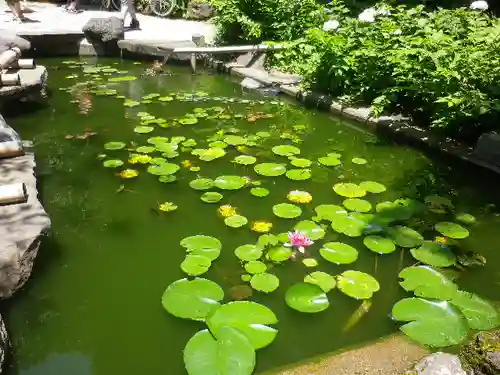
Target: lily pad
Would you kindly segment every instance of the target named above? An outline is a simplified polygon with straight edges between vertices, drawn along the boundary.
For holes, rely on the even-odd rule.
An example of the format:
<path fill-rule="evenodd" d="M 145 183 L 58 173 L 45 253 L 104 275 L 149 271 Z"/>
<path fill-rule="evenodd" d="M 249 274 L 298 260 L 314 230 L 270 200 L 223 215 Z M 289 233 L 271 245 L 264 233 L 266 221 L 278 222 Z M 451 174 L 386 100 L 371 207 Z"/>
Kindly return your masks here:
<path fill-rule="evenodd" d="M 202 255 L 213 261 L 219 256 L 222 246 L 221 242 L 217 239 L 213 237 L 202 235 L 196 235 L 194 236 L 187 237 L 181 240 L 180 245 L 186 249 L 186 251 L 194 255 Z"/>
<path fill-rule="evenodd" d="M 107 80 L 110 82 L 118 82 L 133 81 L 137 79 L 137 77 L 133 76 L 118 76 L 116 77 L 112 77 Z"/>
<path fill-rule="evenodd" d="M 394 243 L 391 239 L 384 237 L 375 235 L 371 235 L 364 238 L 363 242 L 366 247 L 370 250 L 376 253 L 381 254 L 388 254 L 393 252 L 397 249 Z"/>
<path fill-rule="evenodd" d="M 258 160 L 255 157 L 247 155 L 240 155 L 236 157 L 233 160 L 234 163 L 244 165 L 249 165 L 253 164 Z"/>
<path fill-rule="evenodd" d="M 349 245 L 339 242 L 329 242 L 324 244 L 320 251 L 320 255 L 325 259 L 330 262 L 337 264 L 348 264 L 352 263 L 356 261 L 358 257 L 358 251 L 353 247 Z"/>
<path fill-rule="evenodd" d="M 166 212 L 171 212 L 177 210 L 178 206 L 172 202 L 165 202 L 161 204 L 160 204 L 158 209 L 161 211 Z"/>
<path fill-rule="evenodd" d="M 219 307 L 219 303 L 224 297 L 224 293 L 221 287 L 214 282 L 203 278 L 195 278 L 194 280 L 182 279 L 176 281 L 169 285 L 163 294 L 162 299 L 162 306 L 171 314 L 180 318 L 196 320 L 204 320 L 211 312 Z"/>
<path fill-rule="evenodd" d="M 466 213 L 460 213 L 455 216 L 456 220 L 462 222 L 460 223 L 468 224 L 472 224 L 476 223 L 476 219 L 473 215 Z"/>
<path fill-rule="evenodd" d="M 260 187 L 255 187 L 250 190 L 250 192 L 253 196 L 258 197 L 264 197 L 268 195 L 269 195 L 270 191 L 268 189 Z"/>
<path fill-rule="evenodd" d="M 282 262 L 288 260 L 293 254 L 293 250 L 289 247 L 279 246 L 281 247 L 274 247 L 268 250 L 266 257 L 268 259 L 275 262 Z"/>
<path fill-rule="evenodd" d="M 267 325 L 272 324 L 276 324 L 278 320 L 275 314 L 267 307 L 254 302 L 246 301 L 236 301 L 225 304 L 213 312 L 206 320 L 211 332 L 218 338 L 221 327 L 227 326 L 235 328 L 239 330 L 245 334 L 251 342 L 254 349 L 260 349 L 270 344 L 276 338 L 277 330 Z M 228 373 L 227 375 L 233 375 Z"/>
<path fill-rule="evenodd" d="M 229 135 L 224 138 L 224 142 L 229 145 L 235 146 L 240 145 L 246 144 L 247 140 L 243 137 L 235 135 Z"/>
<path fill-rule="evenodd" d="M 114 142 L 108 142 L 104 144 L 104 148 L 107 150 L 118 150 L 122 149 L 126 147 L 126 144 L 123 142 L 118 142 L 112 141 Z"/>
<path fill-rule="evenodd" d="M 458 291 L 450 302 L 454 305 L 459 308 L 467 320 L 470 328 L 477 330 L 489 330 L 498 326 L 499 322 L 499 318 L 497 310 L 488 302 L 474 294 L 462 291 Z"/>
<path fill-rule="evenodd" d="M 135 133 L 144 134 L 152 132 L 154 129 L 154 127 L 148 126 L 138 126 L 133 129 Z"/>
<path fill-rule="evenodd" d="M 344 213 L 338 213 L 334 215 L 330 216 L 331 223 L 331 227 L 337 232 L 344 234 L 350 237 L 358 237 L 362 235 L 365 229 L 368 225 L 362 216 L 358 215 L 364 215 L 355 212 L 350 214 Z"/>
<path fill-rule="evenodd" d="M 461 225 L 455 223 L 449 222 L 440 222 L 435 225 L 436 231 L 447 237 L 455 239 L 461 239 L 465 238 L 469 236 L 469 231 Z"/>
<path fill-rule="evenodd" d="M 312 258 L 305 258 L 301 260 L 303 261 L 302 262 L 305 266 L 310 268 L 318 266 L 318 261 L 316 259 Z"/>
<path fill-rule="evenodd" d="M 347 214 L 347 211 L 342 207 L 337 205 L 329 204 L 321 204 L 323 205 L 318 205 L 315 209 L 316 214 L 319 219 L 321 220 L 325 220 L 330 221 L 333 219 L 337 218 L 337 214 Z"/>
<path fill-rule="evenodd" d="M 245 244 L 247 245 L 242 245 L 237 248 L 236 247 L 235 254 L 240 260 L 245 261 L 249 261 L 256 260 L 260 259 L 263 254 L 263 250 L 260 246 L 249 244 Z"/>
<path fill-rule="evenodd" d="M 241 215 L 237 215 L 237 214 L 228 217 L 224 219 L 224 223 L 228 226 L 234 228 L 239 228 L 247 224 L 248 223 L 248 219 Z"/>
<path fill-rule="evenodd" d="M 290 219 L 295 218 L 301 215 L 302 213 L 302 209 L 298 206 L 292 204 L 286 203 L 282 203 L 280 204 L 274 205 L 272 209 L 274 214 L 279 217 L 282 218 Z"/>
<path fill-rule="evenodd" d="M 227 190 L 236 190 L 240 189 L 246 185 L 247 181 L 246 179 L 240 176 L 220 176 L 216 178 L 214 182 L 214 186 L 220 189 Z"/>
<path fill-rule="evenodd" d="M 297 231 L 305 233 L 312 241 L 317 240 L 323 238 L 325 235 L 325 230 L 320 226 L 314 222 L 312 221 L 301 221 L 295 225 L 294 230 Z"/>
<path fill-rule="evenodd" d="M 320 287 L 325 293 L 335 288 L 336 284 L 336 280 L 334 276 L 321 271 L 315 271 L 308 275 L 304 278 L 304 282 L 316 285 Z"/>
<path fill-rule="evenodd" d="M 212 148 L 219 148 L 223 149 L 228 147 L 228 143 L 227 145 L 225 142 L 218 140 L 220 141 L 214 141 L 208 144 Z"/>
<path fill-rule="evenodd" d="M 266 273 L 257 274 L 252 276 L 250 283 L 253 289 L 267 293 L 273 292 L 278 288 L 280 283 L 278 277 L 272 274 Z"/>
<path fill-rule="evenodd" d="M 138 106 L 141 104 L 140 102 L 128 99 L 124 101 L 123 105 L 130 108 Z"/>
<path fill-rule="evenodd" d="M 422 262 L 431 266 L 440 267 L 448 267 L 454 265 L 456 262 L 456 256 L 449 248 L 430 241 L 426 241 L 418 248 L 414 248 L 410 250 L 411 253 L 414 258 Z"/>
<path fill-rule="evenodd" d="M 136 152 L 143 153 L 151 153 L 155 151 L 155 147 L 149 146 L 141 146 L 136 149 Z"/>
<path fill-rule="evenodd" d="M 178 120 L 179 123 L 183 125 L 191 125 L 196 124 L 198 123 L 198 119 L 196 117 L 192 116 L 188 116 L 183 118 L 182 118 Z"/>
<path fill-rule="evenodd" d="M 300 149 L 294 146 L 288 145 L 279 145 L 273 147 L 272 150 L 276 155 L 285 156 L 290 156 L 300 154 Z"/>
<path fill-rule="evenodd" d="M 226 153 L 224 149 L 216 147 L 210 147 L 212 148 L 204 149 L 197 149 L 192 151 L 191 153 L 198 156 L 200 160 L 206 161 L 210 161 L 223 157 Z"/>
<path fill-rule="evenodd" d="M 310 169 L 291 169 L 286 172 L 286 177 L 290 179 L 290 180 L 294 180 L 298 181 L 305 180 L 311 178 L 312 174 Z"/>
<path fill-rule="evenodd" d="M 223 195 L 217 192 L 205 192 L 200 198 L 203 202 L 210 203 L 216 203 L 223 199 Z"/>
<path fill-rule="evenodd" d="M 294 166 L 300 168 L 306 168 L 311 166 L 312 165 L 312 161 L 308 159 L 302 158 L 295 158 L 290 161 L 290 163 Z"/>
<path fill-rule="evenodd" d="M 399 284 L 407 291 L 412 291 L 418 297 L 438 299 L 445 301 L 455 297 L 457 290 L 457 286 L 443 274 L 429 266 L 415 266 L 403 269 L 399 274 L 399 278 L 403 279 Z"/>
<path fill-rule="evenodd" d="M 103 166 L 107 168 L 116 168 L 122 166 L 123 166 L 124 162 L 121 160 L 116 159 L 112 160 L 107 160 L 103 162 Z"/>
<path fill-rule="evenodd" d="M 211 260 L 202 255 L 198 255 L 188 254 L 180 266 L 182 270 L 187 274 L 191 276 L 198 276 L 208 271 L 211 265 Z"/>
<path fill-rule="evenodd" d="M 168 175 L 164 176 L 159 176 L 158 180 L 163 183 L 171 183 L 177 181 L 177 177 L 174 175 Z"/>
<path fill-rule="evenodd" d="M 319 286 L 308 283 L 298 283 L 291 286 L 286 292 L 285 297 L 286 304 L 293 309 L 306 313 L 317 313 L 326 310 L 330 304 L 328 299 L 324 291 Z"/>
<path fill-rule="evenodd" d="M 256 361 L 256 356 L 255 351 L 250 341 L 245 335 L 237 329 L 231 327 L 223 326 L 219 328 L 217 341 L 207 329 L 197 332 L 188 342 L 184 350 L 184 361 L 186 370 L 189 375 L 205 375 L 209 374 L 218 375 L 252 375 Z"/>
<path fill-rule="evenodd" d="M 366 195 L 366 190 L 363 189 L 359 186 L 353 183 L 338 183 L 333 186 L 333 189 L 338 195 L 350 198 L 355 198 L 362 197 Z"/>
<path fill-rule="evenodd" d="M 375 291 L 376 293 L 380 288 L 378 281 L 372 276 L 364 272 L 356 271 L 349 270 L 344 272 L 338 276 L 337 281 L 337 286 L 342 292 L 351 297 L 357 299 L 370 299 Z"/>
<path fill-rule="evenodd" d="M 364 181 L 359 184 L 360 187 L 368 192 L 373 193 L 381 193 L 386 191 L 386 187 L 382 184 L 377 182 L 371 181 Z"/>
<path fill-rule="evenodd" d="M 206 178 L 199 178 L 194 180 L 190 181 L 189 185 L 192 189 L 199 190 L 206 190 L 210 189 L 214 186 L 214 182 L 212 179 Z"/>
<path fill-rule="evenodd" d="M 157 165 L 153 165 L 149 166 L 147 170 L 150 174 L 162 176 L 175 174 L 180 168 L 179 165 L 171 163 L 162 163 L 164 164 Z"/>
<path fill-rule="evenodd" d="M 255 274 L 264 273 L 267 269 L 267 265 L 264 263 L 260 261 L 254 260 L 256 261 L 250 261 L 246 263 L 244 267 L 246 271 L 250 274 Z"/>
<path fill-rule="evenodd" d="M 402 247 L 409 248 L 415 247 L 420 245 L 423 243 L 424 239 L 421 234 L 414 230 L 408 227 L 402 226 L 396 226 L 390 228 L 387 230 L 389 237 L 393 240 L 395 244 Z"/>
<path fill-rule="evenodd" d="M 352 211 L 363 212 L 369 212 L 372 208 L 372 207 L 371 203 L 365 200 L 357 198 L 350 198 L 343 201 L 343 205 L 348 209 Z"/>
<path fill-rule="evenodd" d="M 274 177 L 282 175 L 286 173 L 286 169 L 285 165 L 281 164 L 271 163 L 263 163 L 255 165 L 254 170 L 257 174 L 265 176 Z"/>
<path fill-rule="evenodd" d="M 332 166 L 337 166 L 341 164 L 339 157 L 335 156 L 325 156 L 327 157 L 322 157 L 318 159 L 318 162 L 323 165 L 331 167 Z"/>
<path fill-rule="evenodd" d="M 392 309 L 392 318 L 399 321 L 410 322 L 400 327 L 401 331 L 414 340 L 421 344 L 433 347 L 444 347 L 459 344 L 467 337 L 468 331 L 468 325 L 466 320 L 459 310 L 450 303 L 443 301 L 432 301 L 420 298 L 406 298 L 397 302 Z"/>
<path fill-rule="evenodd" d="M 367 160 L 363 158 L 360 158 L 356 157 L 352 159 L 352 161 L 355 165 L 356 164 L 362 165 L 367 163 Z"/>
<path fill-rule="evenodd" d="M 166 143 L 168 143 L 168 139 L 167 137 L 158 136 L 154 137 L 148 138 L 147 143 L 155 145 Z"/>

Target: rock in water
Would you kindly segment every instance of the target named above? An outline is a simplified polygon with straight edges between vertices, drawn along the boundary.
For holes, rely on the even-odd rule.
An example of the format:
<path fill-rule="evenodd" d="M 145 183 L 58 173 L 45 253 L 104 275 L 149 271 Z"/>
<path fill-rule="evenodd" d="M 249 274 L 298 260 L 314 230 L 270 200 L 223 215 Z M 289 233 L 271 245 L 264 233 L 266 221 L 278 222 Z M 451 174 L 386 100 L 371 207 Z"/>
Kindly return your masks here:
<path fill-rule="evenodd" d="M 459 354 L 463 364 L 466 369 L 472 371 L 474 375 L 496 375 L 500 374 L 500 330 L 487 332 L 482 332 L 476 335 L 474 339 L 466 345 L 463 346 Z"/>
<path fill-rule="evenodd" d="M 188 5 L 186 14 L 188 18 L 193 19 L 205 20 L 214 16 L 214 9 L 207 1 L 199 0 L 191 0 Z"/>
<path fill-rule="evenodd" d="M 461 365 L 460 359 L 456 356 L 451 354 L 446 353 L 438 352 L 425 357 L 416 365 L 413 372 L 410 372 L 410 374 L 421 375 L 467 375 L 463 369 Z"/>
<path fill-rule="evenodd" d="M 262 87 L 262 86 L 258 81 L 254 80 L 251 78 L 246 78 L 242 80 L 240 84 L 243 88 L 252 89 L 258 89 Z"/>
<path fill-rule="evenodd" d="M 0 54 L 12 48 L 13 47 L 17 47 L 21 49 L 21 51 L 25 51 L 30 50 L 31 46 L 29 41 L 23 38 L 18 36 L 14 33 L 10 32 L 6 30 L 0 30 Z"/>
<path fill-rule="evenodd" d="M 97 41 L 108 42 L 112 41 L 116 41 L 124 39 L 124 25 L 123 21 L 119 18 L 115 17 L 110 17 L 108 18 L 93 18 L 88 21 L 83 27 L 83 31 L 87 39 Z"/>

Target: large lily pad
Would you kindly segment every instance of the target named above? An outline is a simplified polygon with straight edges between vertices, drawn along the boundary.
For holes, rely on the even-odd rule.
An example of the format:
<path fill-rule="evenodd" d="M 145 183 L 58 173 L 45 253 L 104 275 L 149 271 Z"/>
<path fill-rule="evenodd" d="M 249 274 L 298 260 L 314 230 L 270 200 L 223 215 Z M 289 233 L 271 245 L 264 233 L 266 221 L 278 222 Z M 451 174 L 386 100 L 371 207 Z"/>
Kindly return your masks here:
<path fill-rule="evenodd" d="M 450 302 L 454 305 L 459 308 L 466 318 L 470 327 L 476 330 L 488 330 L 497 327 L 499 323 L 499 318 L 497 310 L 488 302 L 474 294 L 462 291 L 458 291 Z"/>
<path fill-rule="evenodd" d="M 246 335 L 233 327 L 223 326 L 219 328 L 217 341 L 207 329 L 197 332 L 188 342 L 184 350 L 184 361 L 187 373 L 191 375 L 252 375 L 256 361 L 256 356 L 255 351 Z"/>
<path fill-rule="evenodd" d="M 268 189 L 261 187 L 255 187 L 250 190 L 250 192 L 251 194 L 256 197 L 264 197 L 268 195 L 269 195 L 270 191 Z"/>
<path fill-rule="evenodd" d="M 247 244 L 246 245 L 242 245 L 237 248 L 236 247 L 235 254 L 240 260 L 245 261 L 249 261 L 256 260 L 260 259 L 263 254 L 263 248 L 257 245 Z"/>
<path fill-rule="evenodd" d="M 312 175 L 310 169 L 291 169 L 286 172 L 286 177 L 290 179 L 290 180 L 294 180 L 298 181 L 310 179 Z"/>
<path fill-rule="evenodd" d="M 396 226 L 388 229 L 388 233 L 389 237 L 393 240 L 395 244 L 402 247 L 409 248 L 415 247 L 420 245 L 423 243 L 424 239 L 422 235 L 416 231 L 408 227 L 402 226 Z"/>
<path fill-rule="evenodd" d="M 357 198 L 362 197 L 366 195 L 366 190 L 362 189 L 360 186 L 353 183 L 338 183 L 333 186 L 333 190 L 339 195 L 350 198 Z"/>
<path fill-rule="evenodd" d="M 332 155 L 330 156 L 322 157 L 318 159 L 318 162 L 323 165 L 326 166 L 336 166 L 341 164 L 340 158 L 334 155 Z"/>
<path fill-rule="evenodd" d="M 465 238 L 469 236 L 469 232 L 467 229 L 460 225 L 455 223 L 449 222 L 440 222 L 435 225 L 436 232 L 437 231 L 443 235 L 454 239 L 461 239 Z"/>
<path fill-rule="evenodd" d="M 171 314 L 177 317 L 181 318 L 197 320 L 204 320 L 211 312 L 219 307 L 219 303 L 224 297 L 224 293 L 221 287 L 214 282 L 203 278 L 195 278 L 194 280 L 182 279 L 176 281 L 168 286 L 162 297 L 162 306 Z"/>
<path fill-rule="evenodd" d="M 311 166 L 312 162 L 311 160 L 303 158 L 293 158 L 292 160 L 291 158 L 290 164 L 291 164 L 296 167 L 301 168 L 306 168 Z"/>
<path fill-rule="evenodd" d="M 249 165 L 254 164 L 257 160 L 258 159 L 254 157 L 249 155 L 239 155 L 233 159 L 233 162 L 238 164 L 245 165 Z"/>
<path fill-rule="evenodd" d="M 191 152 L 192 155 L 196 155 L 198 156 L 200 160 L 206 161 L 210 161 L 223 157 L 226 153 L 224 149 L 222 148 L 214 147 L 210 147 L 212 148 L 204 149 L 196 149 Z"/>
<path fill-rule="evenodd" d="M 316 271 L 304 277 L 304 282 L 316 285 L 320 287 L 325 293 L 335 288 L 336 284 L 336 280 L 334 276 L 321 271 Z"/>
<path fill-rule="evenodd" d="M 353 247 L 349 245 L 343 243 L 337 242 L 330 242 L 324 244 L 320 251 L 320 255 L 325 259 L 330 262 L 337 264 L 348 264 L 352 263 L 356 261 L 358 257 L 358 251 Z"/>
<path fill-rule="evenodd" d="M 267 273 L 257 274 L 253 275 L 250 281 L 250 285 L 251 285 L 253 289 L 267 293 L 273 292 L 275 290 L 279 287 L 279 279 L 275 275 Z"/>
<path fill-rule="evenodd" d="M 152 132 L 154 129 L 154 127 L 148 126 L 138 126 L 134 128 L 134 132 L 141 134 L 146 134 Z"/>
<path fill-rule="evenodd" d="M 403 269 L 399 274 L 399 278 L 403 279 L 399 284 L 407 291 L 412 291 L 417 297 L 430 298 L 444 300 L 449 300 L 455 297 L 457 290 L 457 286 L 443 274 L 429 266 L 416 266 Z"/>
<path fill-rule="evenodd" d="M 217 192 L 205 192 L 200 198 L 203 202 L 210 203 L 216 203 L 223 199 L 223 195 Z"/>
<path fill-rule="evenodd" d="M 246 179 L 240 176 L 220 176 L 215 179 L 214 184 L 217 188 L 225 190 L 236 190 L 240 189 L 246 185 L 247 181 Z"/>
<path fill-rule="evenodd" d="M 206 257 L 212 261 L 216 259 L 219 255 L 222 247 L 222 243 L 217 239 L 213 237 L 202 235 L 196 235 L 194 236 L 187 237 L 181 240 L 180 245 L 186 249 L 186 251 L 194 255 L 201 255 Z"/>
<path fill-rule="evenodd" d="M 103 162 L 103 166 L 107 168 L 116 168 L 122 166 L 123 166 L 124 162 L 121 160 L 116 159 L 112 160 L 107 160 Z"/>
<path fill-rule="evenodd" d="M 247 224 L 249 220 L 245 217 L 241 215 L 236 214 L 228 217 L 224 219 L 224 223 L 228 226 L 234 228 L 239 228 Z"/>
<path fill-rule="evenodd" d="M 274 177 L 282 175 L 286 173 L 286 169 L 285 165 L 281 164 L 271 163 L 262 163 L 255 165 L 254 170 L 257 174 L 265 176 Z"/>
<path fill-rule="evenodd" d="M 274 214 L 279 217 L 289 219 L 295 218 L 301 215 L 302 213 L 302 209 L 298 206 L 292 204 L 286 203 L 276 204 L 272 209 Z"/>
<path fill-rule="evenodd" d="M 347 214 L 347 211 L 342 207 L 337 205 L 329 204 L 321 204 L 323 205 L 318 205 L 315 209 L 316 214 L 319 219 L 321 220 L 325 220 L 330 221 L 333 219 L 337 218 L 337 213 L 343 214 Z"/>
<path fill-rule="evenodd" d="M 360 187 L 368 192 L 373 193 L 381 193 L 386 191 L 386 187 L 382 184 L 377 182 L 371 181 L 364 181 L 359 184 Z"/>
<path fill-rule="evenodd" d="M 179 165 L 171 163 L 162 163 L 164 164 L 157 165 L 153 165 L 149 166 L 147 170 L 150 174 L 162 176 L 175 174 L 180 168 Z"/>
<path fill-rule="evenodd" d="M 330 216 L 332 230 L 333 229 L 338 232 L 346 235 L 350 237 L 358 237 L 362 235 L 364 230 L 369 224 L 365 221 L 363 216 L 355 215 L 358 213 L 353 213 L 349 214 L 345 213 L 339 213 Z"/>
<path fill-rule="evenodd" d="M 300 153 L 300 149 L 294 146 L 288 145 L 281 145 L 277 146 L 273 146 L 272 150 L 276 155 L 285 156 L 291 156 L 296 155 Z"/>
<path fill-rule="evenodd" d="M 399 329 L 412 339 L 424 345 L 435 347 L 444 347 L 459 344 L 467 337 L 468 331 L 467 321 L 457 308 L 445 301 L 434 301 L 418 298 L 406 298 L 397 302 L 392 309 L 392 315 L 393 319 L 409 323 L 403 325 Z"/>
<path fill-rule="evenodd" d="M 365 200 L 357 198 L 349 198 L 343 201 L 343 205 L 348 209 L 352 211 L 362 212 L 362 213 L 370 211 L 372 207 L 371 203 Z"/>
<path fill-rule="evenodd" d="M 186 116 L 186 117 L 179 119 L 178 122 L 183 125 L 192 125 L 198 123 L 198 119 L 196 117 L 192 116 Z"/>
<path fill-rule="evenodd" d="M 289 247 L 279 246 L 281 247 L 274 247 L 268 250 L 268 251 L 265 257 L 272 261 L 277 262 L 282 262 L 288 260 L 293 254 L 293 250 Z"/>
<path fill-rule="evenodd" d="M 224 138 L 224 142 L 229 145 L 235 146 L 240 145 L 246 144 L 247 142 L 247 140 L 243 137 L 235 135 L 229 135 Z"/>
<path fill-rule="evenodd" d="M 363 242 L 366 247 L 372 251 L 381 254 L 388 254 L 393 252 L 397 249 L 394 243 L 391 239 L 384 237 L 375 235 L 371 235 L 364 238 Z"/>
<path fill-rule="evenodd" d="M 187 274 L 191 276 L 198 276 L 208 271 L 211 265 L 211 260 L 202 255 L 198 255 L 188 254 L 184 260 L 181 264 L 181 269 Z"/>
<path fill-rule="evenodd" d="M 239 330 L 245 334 L 251 342 L 254 349 L 262 348 L 270 344 L 276 338 L 277 330 L 267 325 L 272 324 L 276 324 L 278 320 L 275 314 L 267 307 L 254 302 L 246 301 L 234 301 L 226 304 L 220 307 L 211 314 L 206 320 L 211 332 L 218 338 L 221 327 L 227 326 L 235 328 Z"/>
<path fill-rule="evenodd" d="M 301 221 L 295 225 L 294 230 L 297 231 L 305 233 L 311 240 L 316 240 L 320 239 L 324 237 L 326 232 L 323 228 L 314 222 L 312 221 Z"/>
<path fill-rule="evenodd" d="M 206 178 L 199 178 L 194 180 L 190 181 L 189 185 L 192 189 L 199 190 L 206 190 L 210 189 L 214 186 L 214 182 L 212 179 Z"/>
<path fill-rule="evenodd" d="M 126 147 L 126 144 L 123 142 L 111 141 L 113 142 L 108 142 L 104 144 L 104 148 L 107 150 L 118 150 L 122 149 Z"/>
<path fill-rule="evenodd" d="M 456 256 L 449 248 L 430 241 L 426 241 L 418 248 L 414 248 L 410 250 L 410 251 L 414 258 L 426 264 L 437 267 L 448 267 L 454 265 L 456 262 Z"/>
<path fill-rule="evenodd" d="M 246 263 L 244 267 L 246 271 L 250 274 L 257 274 L 264 273 L 267 269 L 267 268 L 266 264 L 260 261 L 254 260 L 255 261 L 250 261 Z"/>
<path fill-rule="evenodd" d="M 298 283 L 291 286 L 287 291 L 285 295 L 285 300 L 288 306 L 298 311 L 308 313 L 315 313 L 323 311 L 329 307 L 329 301 L 324 291 L 319 286 L 308 283 Z"/>
<path fill-rule="evenodd" d="M 476 218 L 472 215 L 468 213 L 458 213 L 455 217 L 457 221 L 460 221 L 461 223 L 468 224 L 472 224 L 476 223 Z"/>
<path fill-rule="evenodd" d="M 342 292 L 351 297 L 357 299 L 368 299 L 372 297 L 373 293 L 378 291 L 380 288 L 378 281 L 372 276 L 368 274 L 358 271 L 354 271 L 350 270 L 344 272 L 338 276 L 337 281 L 337 286 Z"/>

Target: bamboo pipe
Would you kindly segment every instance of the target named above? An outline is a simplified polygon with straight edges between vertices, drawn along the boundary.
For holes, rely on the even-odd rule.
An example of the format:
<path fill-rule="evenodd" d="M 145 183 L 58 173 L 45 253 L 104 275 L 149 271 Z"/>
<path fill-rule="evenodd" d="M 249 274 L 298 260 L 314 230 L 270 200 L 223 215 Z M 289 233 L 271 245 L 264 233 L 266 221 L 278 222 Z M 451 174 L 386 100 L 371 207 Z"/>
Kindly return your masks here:
<path fill-rule="evenodd" d="M 17 73 L 2 73 L 4 74 L 0 74 L 0 87 L 3 86 L 13 86 L 20 85 L 21 83 L 20 79 L 20 75 Z"/>
<path fill-rule="evenodd" d="M 36 63 L 34 59 L 20 59 L 16 61 L 11 62 L 13 63 L 8 66 L 9 69 L 32 69 L 36 68 Z"/>
<path fill-rule="evenodd" d="M 12 64 L 20 58 L 21 52 L 19 48 L 15 47 L 12 48 L 0 54 L 0 69 L 6 68 Z"/>
<path fill-rule="evenodd" d="M 28 199 L 28 195 L 26 185 L 23 183 L 16 183 L 14 184 L 4 185 L 0 186 L 0 205 L 13 204 L 22 203 L 26 203 Z"/>
<path fill-rule="evenodd" d="M 2 158 L 13 157 L 24 155 L 24 149 L 22 143 L 19 141 L 6 141 L 4 142 L 0 142 L 0 159 Z"/>

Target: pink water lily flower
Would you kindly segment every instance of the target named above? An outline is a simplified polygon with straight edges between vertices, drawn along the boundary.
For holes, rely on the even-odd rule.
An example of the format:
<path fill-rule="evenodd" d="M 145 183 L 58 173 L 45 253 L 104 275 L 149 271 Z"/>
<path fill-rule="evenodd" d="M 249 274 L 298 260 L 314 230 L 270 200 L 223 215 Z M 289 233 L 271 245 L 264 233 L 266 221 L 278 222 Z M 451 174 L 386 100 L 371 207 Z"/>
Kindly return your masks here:
<path fill-rule="evenodd" d="M 304 253 L 305 251 L 305 247 L 311 246 L 314 242 L 308 237 L 306 233 L 300 231 L 296 231 L 294 232 L 289 232 L 288 235 L 289 243 L 285 243 L 284 246 L 289 247 L 296 247 L 299 252 Z"/>

